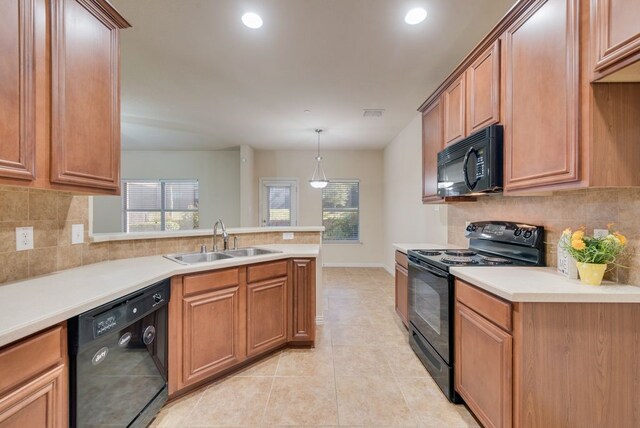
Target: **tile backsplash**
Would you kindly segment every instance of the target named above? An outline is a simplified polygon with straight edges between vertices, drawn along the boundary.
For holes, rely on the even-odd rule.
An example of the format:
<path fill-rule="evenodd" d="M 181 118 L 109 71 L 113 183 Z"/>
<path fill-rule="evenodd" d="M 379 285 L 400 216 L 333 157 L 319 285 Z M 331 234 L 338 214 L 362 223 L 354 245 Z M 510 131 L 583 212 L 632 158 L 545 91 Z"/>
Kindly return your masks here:
<path fill-rule="evenodd" d="M 204 236 L 198 237 L 151 239 L 91 243 L 88 236 L 89 222 L 88 206 L 89 202 L 88 196 L 80 196 L 62 192 L 30 189 L 17 187 L 0 186 L 0 285 L 9 282 L 103 261 L 134 257 L 165 254 L 176 252 L 198 251 L 203 243 L 211 249 L 212 237 Z M 265 233 L 238 234 L 238 246 L 246 246 L 277 243 L 298 244 L 320 244 L 322 235 L 318 232 L 296 232 L 293 240 L 282 241 L 282 233 L 264 232 Z M 15 228 L 30 226 L 34 228 L 34 249 L 17 252 L 16 247 Z M 73 224 L 83 224 L 85 232 L 85 242 L 81 244 L 71 245 L 71 229 Z M 233 234 L 229 243 L 233 245 Z"/>
<path fill-rule="evenodd" d="M 465 221 L 498 220 L 520 222 L 545 226 L 545 236 L 547 264 L 554 267 L 557 261 L 556 246 L 562 232 L 567 227 L 574 229 L 584 225 L 590 235 L 594 228 L 606 228 L 608 223 L 614 223 L 613 229 L 618 230 L 629 238 L 628 256 L 622 262 L 627 268 L 615 269 L 608 274 L 608 278 L 621 283 L 640 284 L 640 189 L 633 188 L 623 189 L 594 189 L 563 192 L 556 192 L 549 196 L 514 196 L 490 195 L 479 197 L 476 202 L 462 202 L 450 204 L 448 208 L 448 242 L 454 245 L 467 245 L 468 241 L 464 237 Z"/>

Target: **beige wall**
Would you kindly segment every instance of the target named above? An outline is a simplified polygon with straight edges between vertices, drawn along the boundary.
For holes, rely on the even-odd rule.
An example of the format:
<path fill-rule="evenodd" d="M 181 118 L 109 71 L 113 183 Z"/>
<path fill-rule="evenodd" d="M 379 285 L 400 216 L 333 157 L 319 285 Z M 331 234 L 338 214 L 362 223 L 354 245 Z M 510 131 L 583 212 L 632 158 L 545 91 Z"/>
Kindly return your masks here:
<path fill-rule="evenodd" d="M 240 148 L 240 227 L 249 227 L 253 225 L 254 211 L 254 194 L 255 190 L 254 181 L 255 176 L 254 149 L 251 147 L 243 144 Z"/>
<path fill-rule="evenodd" d="M 421 114 L 417 115 L 384 150 L 384 226 L 384 263 L 387 270 L 392 271 L 394 266 L 394 254 L 393 243 L 424 243 L 447 244 L 447 205 L 423 205 L 421 199 L 422 193 L 421 185 L 422 179 L 422 141 Z"/>
<path fill-rule="evenodd" d="M 219 218 L 223 219 L 227 227 L 240 227 L 240 198 L 241 190 L 240 175 L 241 171 L 239 150 L 220 150 L 216 151 L 122 151 L 122 179 L 198 179 L 200 194 L 200 222 L 202 228 L 212 228 L 215 221 Z M 93 232 L 99 233 L 122 232 L 122 201 L 120 196 L 95 196 L 93 200 Z"/>
<path fill-rule="evenodd" d="M 327 151 L 322 153 L 324 169 L 329 179 L 360 179 L 360 208 L 361 244 L 323 244 L 323 261 L 324 265 L 378 266 L 382 265 L 383 243 L 383 154 L 382 150 L 368 150 L 364 151 Z M 322 224 L 321 190 L 311 188 L 308 183 L 314 170 L 316 153 L 312 151 L 261 151 L 255 150 L 255 170 L 254 183 L 256 187 L 254 198 L 254 206 L 259 208 L 259 179 L 268 177 L 299 178 L 299 203 L 298 226 L 316 226 Z M 254 215 L 254 226 L 259 224 L 259 211 L 256 207 Z"/>

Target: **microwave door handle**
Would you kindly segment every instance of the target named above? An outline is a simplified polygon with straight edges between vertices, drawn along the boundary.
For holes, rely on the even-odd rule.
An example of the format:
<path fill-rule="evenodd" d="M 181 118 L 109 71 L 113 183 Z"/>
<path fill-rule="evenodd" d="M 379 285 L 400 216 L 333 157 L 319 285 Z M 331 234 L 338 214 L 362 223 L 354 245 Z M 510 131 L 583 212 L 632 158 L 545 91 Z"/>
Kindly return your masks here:
<path fill-rule="evenodd" d="M 426 271 L 434 275 L 435 276 L 442 278 L 448 278 L 448 274 L 447 274 L 443 272 L 438 272 L 427 267 L 421 264 L 416 263 L 412 261 L 409 261 L 409 264 L 416 268 L 420 270 Z"/>
<path fill-rule="evenodd" d="M 463 175 L 464 181 L 466 185 L 469 190 L 473 191 L 476 186 L 478 182 L 478 178 L 477 177 L 473 183 L 470 182 L 468 175 L 468 161 L 471 154 L 474 153 L 477 158 L 478 152 L 473 146 L 468 149 L 465 155 L 463 162 Z"/>

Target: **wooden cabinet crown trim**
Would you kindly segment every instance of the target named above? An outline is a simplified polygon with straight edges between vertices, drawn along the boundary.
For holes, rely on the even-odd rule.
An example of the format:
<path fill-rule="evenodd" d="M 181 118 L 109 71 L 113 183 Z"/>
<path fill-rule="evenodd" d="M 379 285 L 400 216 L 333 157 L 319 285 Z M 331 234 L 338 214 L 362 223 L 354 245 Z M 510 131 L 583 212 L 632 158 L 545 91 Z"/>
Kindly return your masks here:
<path fill-rule="evenodd" d="M 505 15 L 498 23 L 474 48 L 454 70 L 448 78 L 441 84 L 435 90 L 419 107 L 417 111 L 424 112 L 429 105 L 443 93 L 446 88 L 462 75 L 469 66 L 498 39 L 507 28 L 532 4 L 538 0 L 519 0 Z"/>

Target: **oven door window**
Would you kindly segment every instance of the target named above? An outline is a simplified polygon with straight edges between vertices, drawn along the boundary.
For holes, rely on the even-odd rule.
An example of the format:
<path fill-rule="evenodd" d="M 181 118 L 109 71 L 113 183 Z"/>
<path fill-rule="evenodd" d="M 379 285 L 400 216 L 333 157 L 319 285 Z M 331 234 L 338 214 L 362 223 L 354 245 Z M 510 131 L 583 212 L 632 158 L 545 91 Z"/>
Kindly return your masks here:
<path fill-rule="evenodd" d="M 77 358 L 77 404 L 78 426 L 100 427 L 105 426 L 127 426 L 166 384 L 167 343 L 162 332 L 166 331 L 166 309 L 157 311 L 116 333 L 107 335 L 99 340 L 91 342 L 81 348 Z"/>
<path fill-rule="evenodd" d="M 448 275 L 445 271 L 428 270 L 410 262 L 409 267 L 409 320 L 446 362 L 450 363 L 450 330 L 451 326 L 450 291 Z"/>

